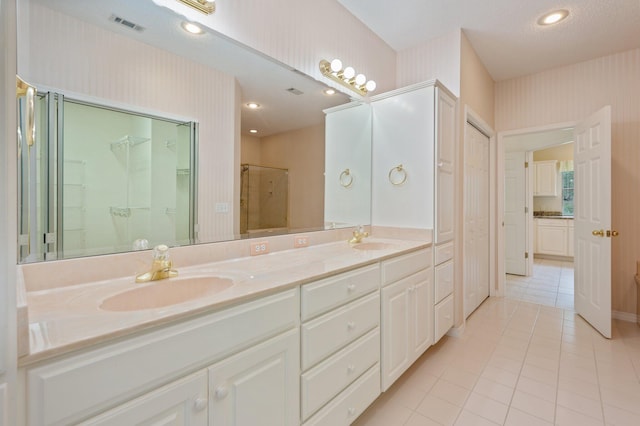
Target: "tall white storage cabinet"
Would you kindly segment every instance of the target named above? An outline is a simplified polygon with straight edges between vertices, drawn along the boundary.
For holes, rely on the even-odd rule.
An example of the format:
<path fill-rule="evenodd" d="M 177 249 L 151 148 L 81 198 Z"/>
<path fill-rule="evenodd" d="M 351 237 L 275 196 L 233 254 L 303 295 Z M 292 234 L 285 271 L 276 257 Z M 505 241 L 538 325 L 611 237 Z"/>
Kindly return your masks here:
<path fill-rule="evenodd" d="M 454 209 L 455 171 L 456 99 L 437 79 L 383 94 L 372 98 L 373 127 L 372 182 L 372 225 L 408 228 L 433 229 L 434 241 L 433 259 L 434 293 L 432 297 L 434 309 L 434 344 L 453 326 L 453 290 L 455 213 Z"/>

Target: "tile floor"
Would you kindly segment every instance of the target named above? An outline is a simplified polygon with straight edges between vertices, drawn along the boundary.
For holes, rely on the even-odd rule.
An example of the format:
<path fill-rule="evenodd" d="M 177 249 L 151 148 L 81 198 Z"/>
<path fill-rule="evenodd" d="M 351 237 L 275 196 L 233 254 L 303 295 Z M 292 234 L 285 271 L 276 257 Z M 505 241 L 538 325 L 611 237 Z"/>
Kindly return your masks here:
<path fill-rule="evenodd" d="M 533 272 L 532 276 L 528 277 L 507 274 L 505 285 L 505 295 L 510 298 L 514 299 L 527 301 L 548 306 L 553 306 L 565 309 L 574 309 L 574 267 L 573 262 L 565 262 L 556 260 L 540 259 L 534 259 Z"/>
<path fill-rule="evenodd" d="M 355 422 L 359 426 L 505 425 L 514 426 L 543 425 L 583 426 L 597 425 L 640 426 L 640 328 L 634 323 L 613 320 L 613 339 L 606 340 L 571 310 L 548 306 L 510 298 L 488 298 L 468 319 L 461 337 L 445 337 L 428 351 Z"/>

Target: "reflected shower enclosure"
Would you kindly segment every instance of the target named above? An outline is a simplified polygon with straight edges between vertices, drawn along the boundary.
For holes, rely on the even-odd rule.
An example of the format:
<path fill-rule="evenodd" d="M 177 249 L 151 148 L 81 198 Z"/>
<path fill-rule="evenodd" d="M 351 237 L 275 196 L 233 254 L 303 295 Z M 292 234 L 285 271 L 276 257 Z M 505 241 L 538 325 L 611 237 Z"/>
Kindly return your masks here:
<path fill-rule="evenodd" d="M 160 243 L 171 245 L 186 244 L 194 240 L 195 208 L 195 156 L 197 123 L 177 121 L 73 100 L 56 93 L 47 93 L 38 97 L 36 108 L 36 144 L 30 148 L 22 145 L 19 172 L 21 176 L 19 257 L 21 262 L 58 259 L 127 251 L 153 246 Z"/>
<path fill-rule="evenodd" d="M 287 169 L 283 169 L 245 164 L 241 164 L 240 230 L 242 234 L 260 231 L 285 231 L 288 227 L 288 193 L 289 185 Z"/>

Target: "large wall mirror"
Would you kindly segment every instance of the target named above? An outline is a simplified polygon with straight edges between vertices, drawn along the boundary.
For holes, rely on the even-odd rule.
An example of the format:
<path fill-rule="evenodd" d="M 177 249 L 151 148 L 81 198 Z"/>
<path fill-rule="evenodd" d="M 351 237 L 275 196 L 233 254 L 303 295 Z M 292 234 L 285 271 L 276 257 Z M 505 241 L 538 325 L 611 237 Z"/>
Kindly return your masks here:
<path fill-rule="evenodd" d="M 350 102 L 345 94 L 326 95 L 324 84 L 207 29 L 200 35 L 185 32 L 181 16 L 150 1 L 110 0 L 89 3 L 84 0 L 26 0 L 18 2 L 18 74 L 38 89 L 35 147 L 22 146 L 19 167 L 20 200 L 19 263 L 128 251 L 165 243 L 174 246 L 370 223 L 370 141 L 353 143 L 357 158 L 364 164 L 357 178 L 358 185 L 344 186 L 343 165 L 334 170 L 336 149 L 325 149 L 325 111 Z M 331 185 L 339 186 L 356 205 L 343 216 L 325 217 L 325 194 Z M 23 99 L 18 105 L 23 126 L 28 122 Z M 365 131 L 370 124 L 368 118 L 352 125 Z M 339 143 L 348 146 L 351 139 L 343 137 Z"/>

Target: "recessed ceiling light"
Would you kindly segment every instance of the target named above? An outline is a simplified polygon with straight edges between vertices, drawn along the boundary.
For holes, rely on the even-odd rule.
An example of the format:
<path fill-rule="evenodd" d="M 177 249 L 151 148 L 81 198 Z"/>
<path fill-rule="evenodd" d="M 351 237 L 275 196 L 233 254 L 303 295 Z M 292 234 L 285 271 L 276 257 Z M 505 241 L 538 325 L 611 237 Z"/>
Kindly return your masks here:
<path fill-rule="evenodd" d="M 251 109 L 256 109 L 260 107 L 260 104 L 254 102 L 250 102 L 246 104 L 247 107 Z"/>
<path fill-rule="evenodd" d="M 253 134 L 259 133 L 258 132 L 258 130 L 254 129 L 250 129 L 249 132 Z"/>
<path fill-rule="evenodd" d="M 335 94 L 335 90 L 331 88 L 327 88 L 329 89 L 325 89 L 324 92 L 327 95 L 331 95 Z"/>
<path fill-rule="evenodd" d="M 569 11 L 565 9 L 561 9 L 546 14 L 539 18 L 537 22 L 540 25 L 551 25 L 559 22 L 565 19 L 569 15 Z"/>
<path fill-rule="evenodd" d="M 197 34 L 195 35 L 203 34 L 203 32 L 202 28 L 195 24 L 189 22 L 183 21 L 181 24 L 182 28 L 186 31 L 192 34 Z"/>

